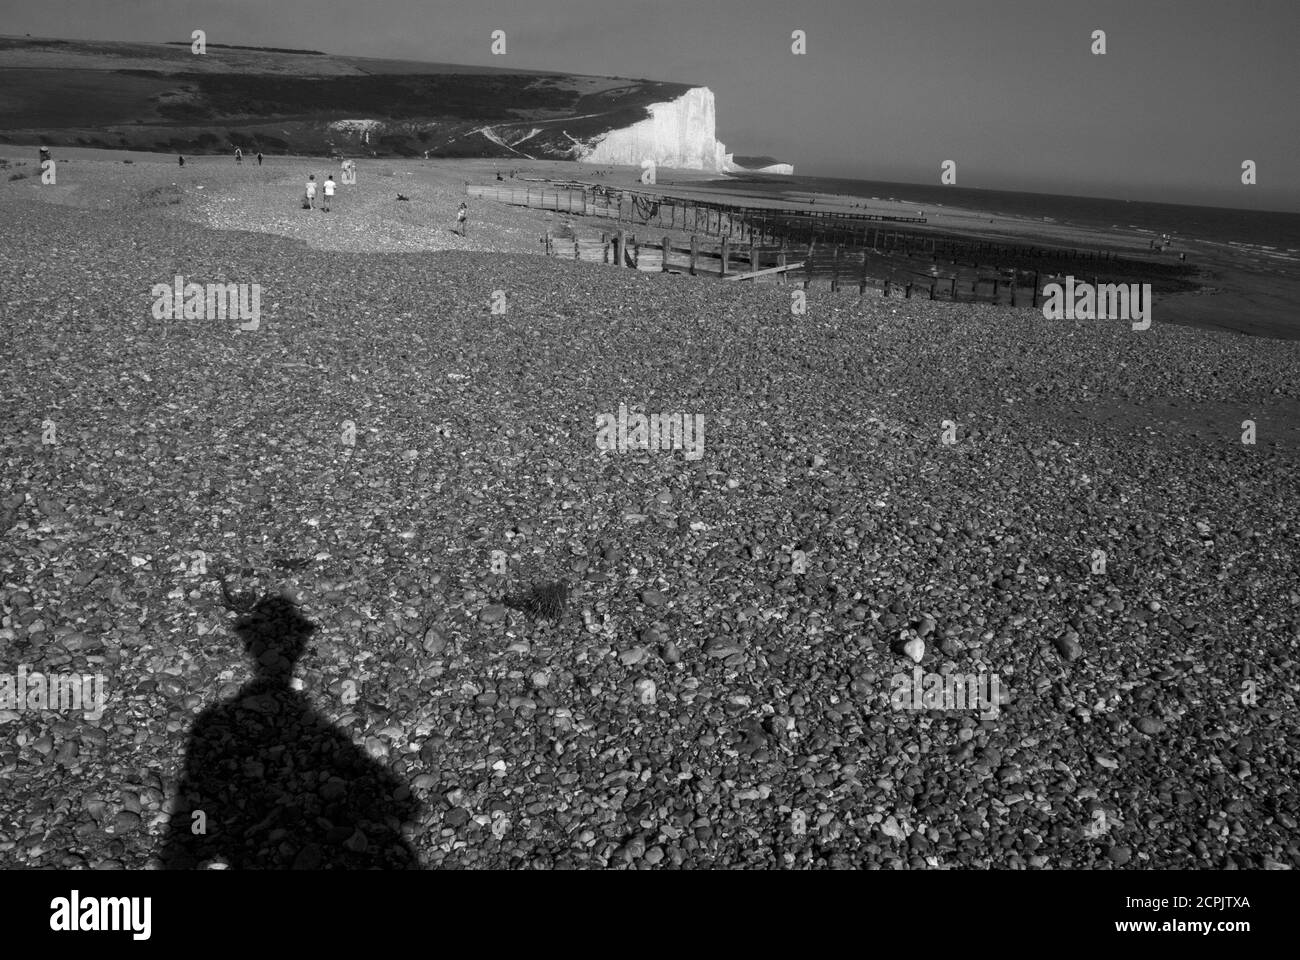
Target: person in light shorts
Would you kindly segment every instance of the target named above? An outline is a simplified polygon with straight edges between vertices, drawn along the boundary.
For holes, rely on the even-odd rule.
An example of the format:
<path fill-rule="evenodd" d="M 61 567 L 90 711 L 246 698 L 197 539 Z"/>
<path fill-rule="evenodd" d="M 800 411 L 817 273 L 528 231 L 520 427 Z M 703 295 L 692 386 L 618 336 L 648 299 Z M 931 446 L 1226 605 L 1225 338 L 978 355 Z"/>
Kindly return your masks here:
<path fill-rule="evenodd" d="M 323 210 L 327 213 L 330 209 L 330 204 L 335 192 L 336 184 L 331 175 L 329 175 L 323 185 Z"/>
<path fill-rule="evenodd" d="M 305 196 L 307 208 L 314 209 L 314 202 L 316 194 L 316 182 L 315 182 L 314 174 L 309 176 L 306 186 L 306 194 Z"/>

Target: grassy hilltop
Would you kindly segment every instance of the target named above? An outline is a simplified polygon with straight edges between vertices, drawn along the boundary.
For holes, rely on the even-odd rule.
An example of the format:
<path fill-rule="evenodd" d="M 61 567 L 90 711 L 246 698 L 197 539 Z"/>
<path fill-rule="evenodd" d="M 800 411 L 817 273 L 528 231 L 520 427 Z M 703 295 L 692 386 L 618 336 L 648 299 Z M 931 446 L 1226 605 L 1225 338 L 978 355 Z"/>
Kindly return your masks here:
<path fill-rule="evenodd" d="M 406 61 L 381 60 L 299 51 L 208 45 L 205 55 L 192 54 L 190 45 L 0 38 L 0 142 L 176 151 L 189 154 L 229 152 L 238 146 L 247 151 L 317 155 L 331 153 L 391 156 L 506 157 L 570 158 L 577 143 L 644 118 L 646 105 L 675 98 L 691 88 L 687 84 Z M 374 122 L 340 128 L 331 124 L 345 120 Z"/>

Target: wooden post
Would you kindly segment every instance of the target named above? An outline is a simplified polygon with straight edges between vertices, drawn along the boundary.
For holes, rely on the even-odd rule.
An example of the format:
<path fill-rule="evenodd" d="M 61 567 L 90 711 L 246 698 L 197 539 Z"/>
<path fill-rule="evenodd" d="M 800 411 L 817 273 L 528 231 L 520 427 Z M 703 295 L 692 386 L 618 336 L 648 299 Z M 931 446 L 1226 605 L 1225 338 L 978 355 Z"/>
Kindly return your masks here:
<path fill-rule="evenodd" d="M 955 301 L 957 298 L 956 294 L 957 278 L 955 274 L 951 279 L 950 298 Z"/>
<path fill-rule="evenodd" d="M 913 284 L 910 282 L 906 284 L 905 295 L 906 299 L 910 299 L 912 294 L 912 288 Z"/>
<path fill-rule="evenodd" d="M 632 269 L 639 269 L 639 262 L 640 256 L 639 245 L 639 241 L 634 238 L 633 242 Z"/>
<path fill-rule="evenodd" d="M 575 235 L 574 242 L 574 259 L 579 261 L 580 257 L 580 247 L 578 238 Z"/>
<path fill-rule="evenodd" d="M 665 235 L 662 239 L 662 272 L 668 272 L 670 249 L 671 249 L 669 236 Z"/>
<path fill-rule="evenodd" d="M 544 240 L 546 256 L 550 256 L 552 253 L 552 243 L 549 228 L 545 233 Z"/>
<path fill-rule="evenodd" d="M 1040 293 L 1039 280 L 1039 272 L 1035 270 L 1034 279 L 1034 287 L 1032 299 L 1032 306 L 1036 308 L 1039 306 L 1039 297 Z"/>
<path fill-rule="evenodd" d="M 892 287 L 890 279 L 885 279 L 882 296 L 889 299 L 892 295 Z"/>
<path fill-rule="evenodd" d="M 758 259 L 757 247 L 751 229 L 750 240 L 749 263 L 751 273 L 760 269 Z"/>
<path fill-rule="evenodd" d="M 620 228 L 615 235 L 615 247 L 614 251 L 615 257 L 615 266 L 621 268 L 625 266 L 624 261 L 626 240 L 624 231 Z"/>
<path fill-rule="evenodd" d="M 833 274 L 830 288 L 834 291 L 838 291 L 839 287 L 839 280 L 842 256 L 842 248 L 838 243 L 835 248 L 834 255 Z"/>
<path fill-rule="evenodd" d="M 728 245 L 729 239 L 728 235 L 723 234 L 721 238 L 721 256 L 720 277 L 726 277 L 728 269 L 729 246 Z"/>
<path fill-rule="evenodd" d="M 695 276 L 697 272 L 698 242 L 698 236 L 692 233 L 691 240 L 690 255 L 689 272 L 691 276 Z"/>
<path fill-rule="evenodd" d="M 778 266 L 785 267 L 787 262 L 786 248 L 783 241 L 778 253 Z M 782 285 L 787 283 L 786 273 L 783 271 L 778 274 Z"/>
<path fill-rule="evenodd" d="M 860 296 L 864 294 L 867 284 L 868 258 L 868 252 L 864 246 L 862 252 L 862 266 L 859 284 L 859 292 Z M 864 229 L 864 241 L 865 239 L 865 227 Z"/>

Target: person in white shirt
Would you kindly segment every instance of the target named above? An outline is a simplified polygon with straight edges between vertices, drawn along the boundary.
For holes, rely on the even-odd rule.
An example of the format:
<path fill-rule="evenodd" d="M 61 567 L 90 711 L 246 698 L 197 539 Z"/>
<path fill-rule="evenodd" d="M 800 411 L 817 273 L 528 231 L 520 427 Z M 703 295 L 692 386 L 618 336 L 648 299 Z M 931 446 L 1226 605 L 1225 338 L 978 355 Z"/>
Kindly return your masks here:
<path fill-rule="evenodd" d="M 306 186 L 306 206 L 310 209 L 314 209 L 314 201 L 316 193 L 316 182 L 315 184 L 314 174 L 309 176 Z"/>
<path fill-rule="evenodd" d="M 323 210 L 327 213 L 330 209 L 331 199 L 334 195 L 336 185 L 331 175 L 329 175 L 323 185 Z"/>

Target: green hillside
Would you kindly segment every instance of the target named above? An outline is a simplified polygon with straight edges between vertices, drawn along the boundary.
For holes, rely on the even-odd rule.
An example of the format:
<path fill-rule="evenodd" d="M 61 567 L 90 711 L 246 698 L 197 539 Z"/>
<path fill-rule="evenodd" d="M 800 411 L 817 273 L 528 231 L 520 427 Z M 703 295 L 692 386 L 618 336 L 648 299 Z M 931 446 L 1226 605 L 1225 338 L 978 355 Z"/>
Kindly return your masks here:
<path fill-rule="evenodd" d="M 0 142 L 171 151 L 194 154 L 227 152 L 239 147 L 273 153 L 409 156 L 572 158 L 577 144 L 644 118 L 646 104 L 673 99 L 691 88 L 686 84 L 459 65 L 367 59 L 304 51 L 209 45 L 204 55 L 192 54 L 188 43 L 155 44 L 0 37 Z"/>

